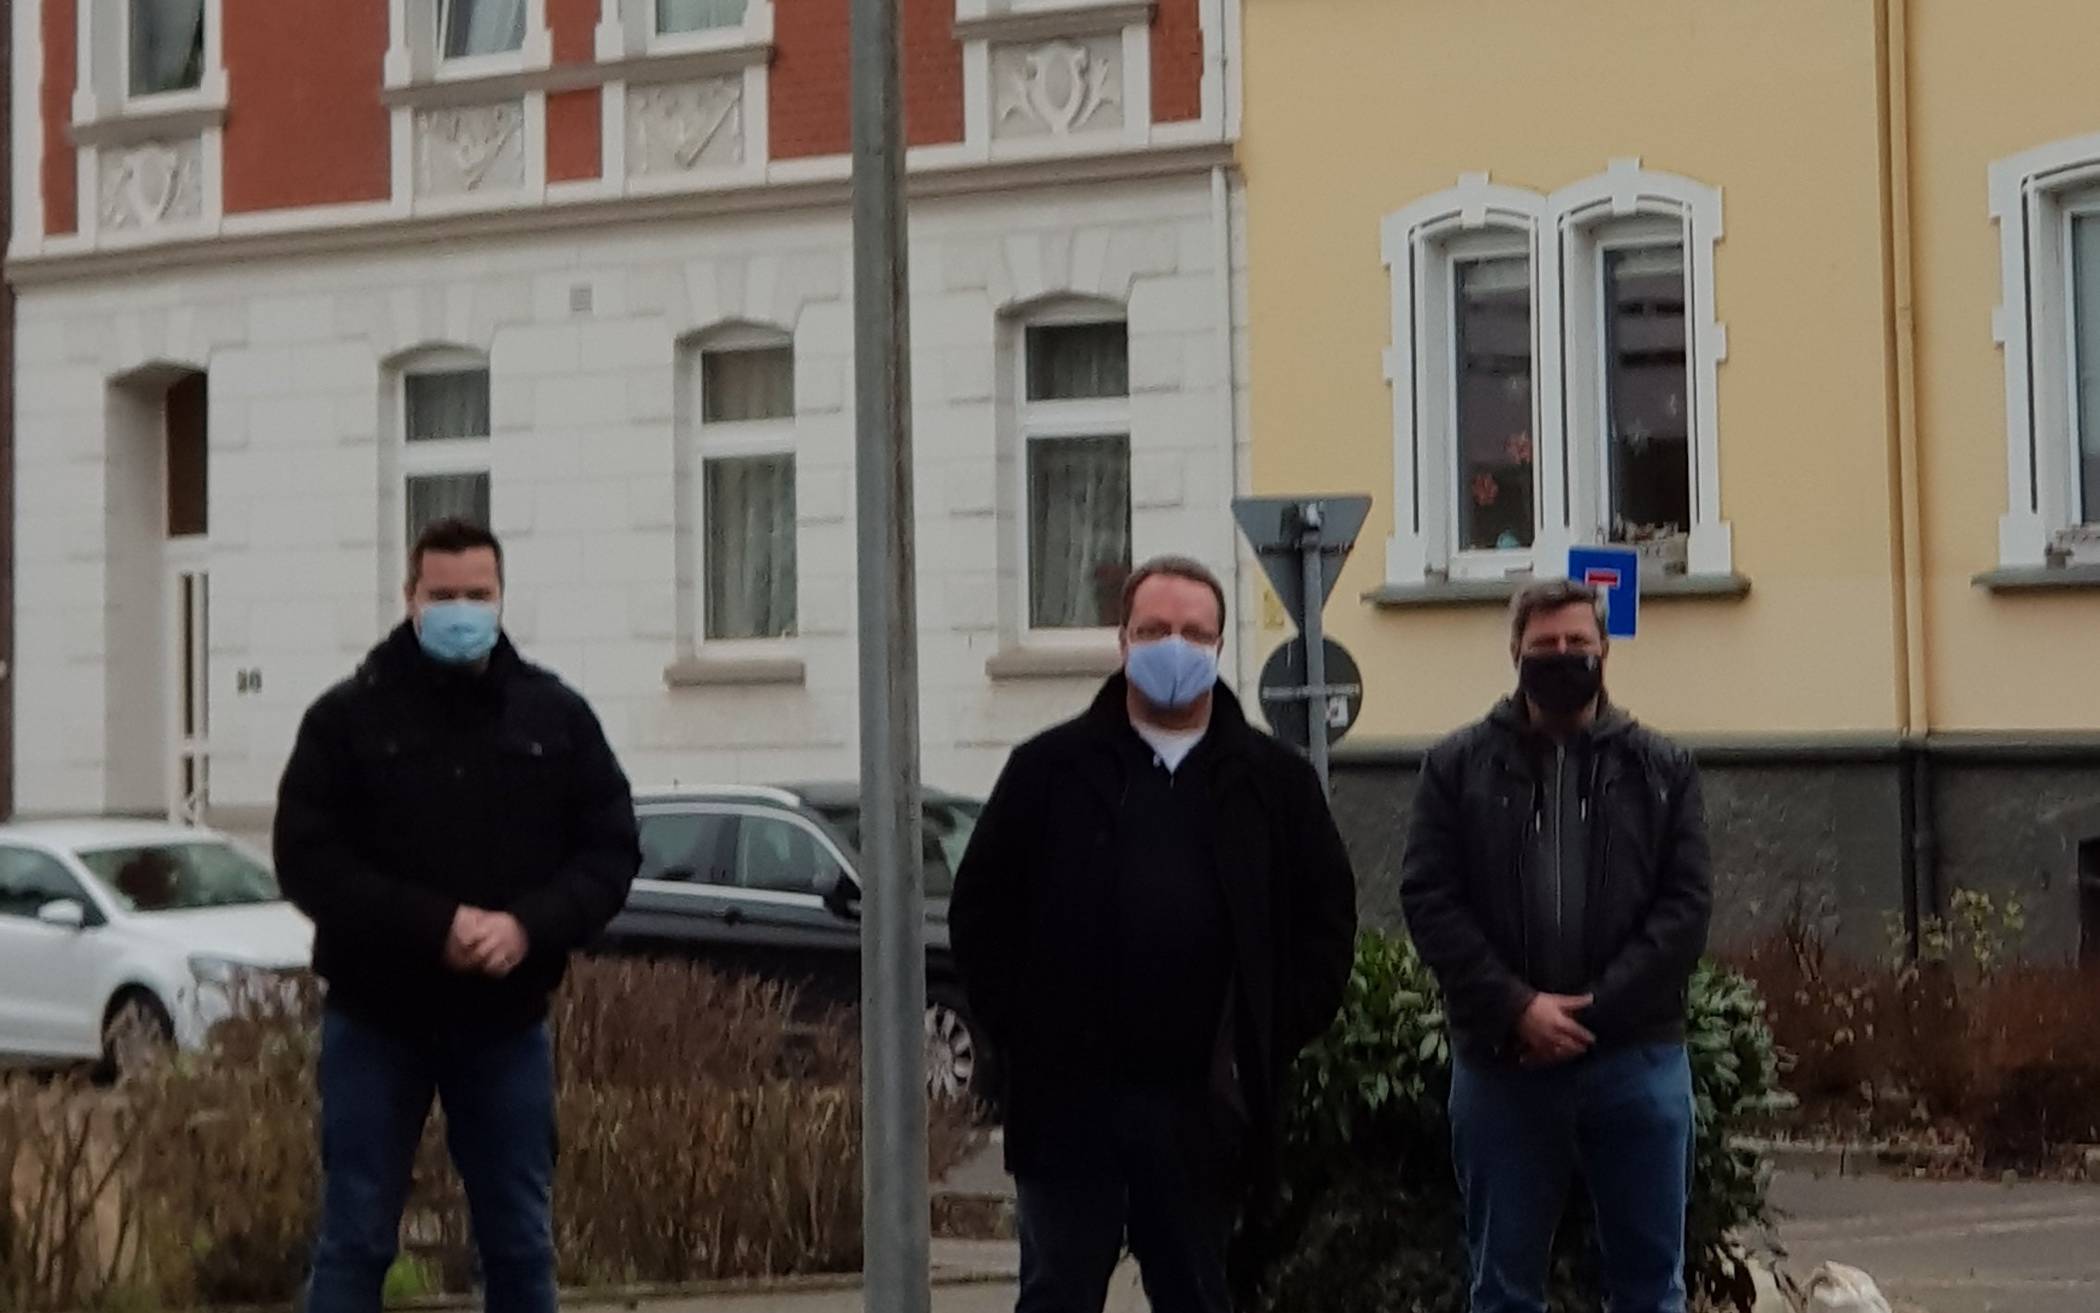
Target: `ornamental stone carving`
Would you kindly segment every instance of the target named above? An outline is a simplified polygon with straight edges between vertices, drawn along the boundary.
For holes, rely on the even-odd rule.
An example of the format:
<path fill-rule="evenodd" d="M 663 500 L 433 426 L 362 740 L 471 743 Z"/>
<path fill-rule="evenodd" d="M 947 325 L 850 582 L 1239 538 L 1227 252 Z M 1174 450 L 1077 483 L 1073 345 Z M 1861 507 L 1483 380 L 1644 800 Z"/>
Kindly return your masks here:
<path fill-rule="evenodd" d="M 522 189 L 526 177 L 522 104 L 512 102 L 494 105 L 420 110 L 413 117 L 417 191 L 421 196 L 448 196 Z"/>
<path fill-rule="evenodd" d="M 671 175 L 739 165 L 744 161 L 743 78 L 739 75 L 694 82 L 630 87 L 627 98 L 627 171 L 631 177 Z"/>
<path fill-rule="evenodd" d="M 120 148 L 107 148 L 100 152 L 96 203 L 100 228 L 110 231 L 140 230 L 202 218 L 203 207 L 202 152 L 200 139 L 151 142 Z"/>
<path fill-rule="evenodd" d="M 994 93 L 993 136 L 1004 139 L 1039 137 L 1061 138 L 1119 128 L 1124 124 L 1122 38 L 1112 34 L 1077 40 L 1057 40 L 1046 43 L 995 46 L 990 53 Z"/>

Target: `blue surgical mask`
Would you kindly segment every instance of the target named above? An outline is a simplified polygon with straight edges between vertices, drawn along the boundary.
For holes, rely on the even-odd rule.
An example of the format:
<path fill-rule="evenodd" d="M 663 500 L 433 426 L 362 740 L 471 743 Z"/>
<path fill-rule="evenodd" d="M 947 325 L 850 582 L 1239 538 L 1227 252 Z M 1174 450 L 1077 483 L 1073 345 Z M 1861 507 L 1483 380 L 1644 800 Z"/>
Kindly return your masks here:
<path fill-rule="evenodd" d="M 420 609 L 416 633 L 422 650 L 434 660 L 447 665 L 470 665 L 485 659 L 495 647 L 500 630 L 499 608 L 493 603 L 467 600 L 431 602 Z"/>
<path fill-rule="evenodd" d="M 1126 661 L 1127 679 L 1152 706 L 1165 710 L 1182 710 L 1196 703 L 1216 685 L 1219 671 L 1219 653 L 1215 648 L 1200 646 L 1176 635 L 1159 640 L 1130 644 Z"/>

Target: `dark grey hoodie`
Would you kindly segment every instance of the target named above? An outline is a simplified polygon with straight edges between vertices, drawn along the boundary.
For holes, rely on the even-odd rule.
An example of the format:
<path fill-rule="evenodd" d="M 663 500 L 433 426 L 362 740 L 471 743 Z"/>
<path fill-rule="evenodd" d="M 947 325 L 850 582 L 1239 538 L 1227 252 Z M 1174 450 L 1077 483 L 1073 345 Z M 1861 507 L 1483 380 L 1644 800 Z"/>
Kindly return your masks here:
<path fill-rule="evenodd" d="M 1629 729 L 1633 720 L 1606 702 L 1595 719 L 1563 741 L 1540 732 L 1528 721 L 1522 699 L 1512 698 L 1497 708 L 1491 719 L 1520 737 L 1531 773 L 1532 793 L 1522 874 L 1527 954 L 1520 968 L 1527 985 L 1544 992 L 1574 995 L 1586 992 L 1592 984 L 1585 930 L 1594 846 L 1592 809 L 1599 745 Z"/>

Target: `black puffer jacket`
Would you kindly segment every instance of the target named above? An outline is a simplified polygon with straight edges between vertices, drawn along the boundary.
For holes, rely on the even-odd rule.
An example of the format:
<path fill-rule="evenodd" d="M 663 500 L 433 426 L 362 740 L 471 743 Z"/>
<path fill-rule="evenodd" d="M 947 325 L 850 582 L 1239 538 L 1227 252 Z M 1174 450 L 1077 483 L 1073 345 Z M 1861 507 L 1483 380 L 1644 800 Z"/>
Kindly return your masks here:
<path fill-rule="evenodd" d="M 328 983 L 331 1004 L 385 1027 L 419 1029 L 522 1027 L 541 1018 L 571 952 L 596 936 L 622 905 L 640 859 L 629 786 L 586 702 L 550 673 L 526 663 L 504 639 L 481 674 L 446 669 L 425 657 L 406 623 L 373 650 L 356 674 L 323 695 L 307 712 L 280 786 L 274 836 L 275 861 L 286 895 L 316 923 L 316 970 Z M 531 939 L 526 960 L 504 980 L 451 972 L 441 963 L 452 920 L 460 905 L 511 912 Z"/>
<path fill-rule="evenodd" d="M 1403 864 L 1402 900 L 1411 937 L 1442 985 L 1455 1041 L 1465 1055 L 1480 1061 L 1507 1058 L 1515 1023 L 1537 992 L 1525 981 L 1526 941 L 1523 872 L 1535 785 L 1522 708 L 1510 698 L 1485 719 L 1437 744 L 1424 762 Z M 1593 1006 L 1579 1017 L 1604 1046 L 1682 1039 L 1687 986 L 1706 944 L 1711 910 L 1710 860 L 1698 774 L 1689 754 L 1607 706 L 1610 732 L 1595 735 L 1584 940 Z"/>

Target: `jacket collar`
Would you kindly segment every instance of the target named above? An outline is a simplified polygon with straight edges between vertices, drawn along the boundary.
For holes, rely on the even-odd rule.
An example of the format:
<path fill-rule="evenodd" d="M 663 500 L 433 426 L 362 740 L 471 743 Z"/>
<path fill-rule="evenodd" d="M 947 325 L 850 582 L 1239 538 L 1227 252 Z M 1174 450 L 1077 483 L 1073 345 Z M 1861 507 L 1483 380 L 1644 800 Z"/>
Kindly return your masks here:
<path fill-rule="evenodd" d="M 467 700 L 495 697 L 514 677 L 530 668 L 505 634 L 500 634 L 484 670 L 470 671 L 441 665 L 423 652 L 411 621 L 404 620 L 369 652 L 358 670 L 358 680 L 369 685 L 385 683 L 421 688 L 443 696 L 455 696 Z"/>
<path fill-rule="evenodd" d="M 1081 720 L 1096 736 L 1111 744 L 1132 732 L 1128 708 L 1129 687 L 1126 675 L 1119 671 L 1107 679 Z M 1213 747 L 1236 756 L 1243 754 L 1247 746 L 1247 735 L 1253 732 L 1247 721 L 1241 703 L 1222 679 L 1213 690 L 1211 716 L 1205 738 Z"/>

